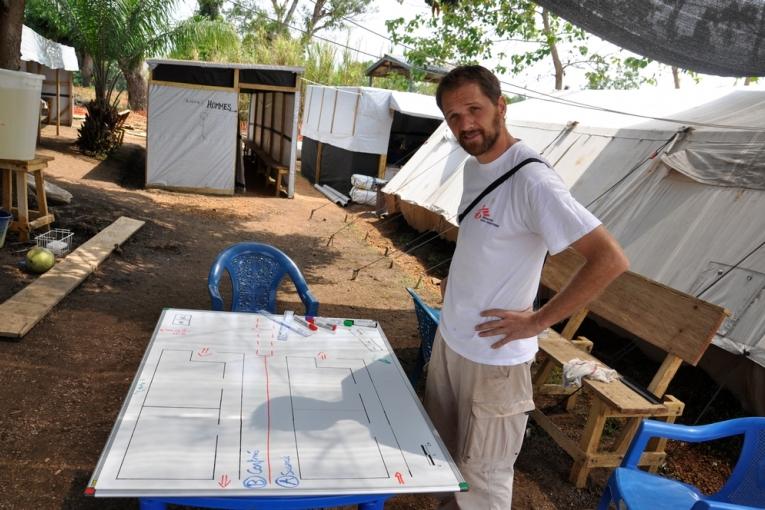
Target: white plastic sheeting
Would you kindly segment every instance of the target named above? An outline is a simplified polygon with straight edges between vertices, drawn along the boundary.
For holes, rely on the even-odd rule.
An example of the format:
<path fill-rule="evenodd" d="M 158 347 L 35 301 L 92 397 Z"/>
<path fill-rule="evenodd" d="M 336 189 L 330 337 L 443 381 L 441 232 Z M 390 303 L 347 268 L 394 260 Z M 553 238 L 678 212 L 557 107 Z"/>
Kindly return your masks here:
<path fill-rule="evenodd" d="M 149 111 L 146 182 L 147 186 L 189 189 L 224 194 L 234 194 L 237 133 L 238 92 L 186 88 L 151 84 L 149 91 L 151 107 Z"/>
<path fill-rule="evenodd" d="M 530 100 L 508 107 L 507 124 L 511 133 L 542 153 L 551 162 L 581 203 L 597 215 L 624 246 L 634 271 L 688 293 L 728 308 L 732 313 L 715 338 L 714 344 L 759 366 L 759 377 L 742 369 L 749 381 L 760 380 L 765 362 L 765 168 L 765 90 L 726 90 L 638 91 L 589 91 L 564 93 L 561 97 L 583 103 L 686 121 L 676 122 L 650 120 L 541 100 Z M 382 191 L 395 196 L 400 208 L 414 227 L 445 232 L 445 237 L 455 238 L 457 208 L 462 188 L 464 153 L 444 124 Z M 765 413 L 765 389 L 740 381 L 738 394 L 760 413 Z M 735 386 L 729 366 L 716 368 L 728 386 Z M 689 120 L 695 127 L 685 132 Z"/>
<path fill-rule="evenodd" d="M 329 87 L 312 85 L 307 88 L 301 134 L 306 137 L 349 151 L 376 154 L 387 154 L 394 110 L 409 115 L 427 118 L 441 119 L 442 115 L 436 105 L 434 97 L 417 94 L 363 87 Z"/>
<path fill-rule="evenodd" d="M 78 61 L 74 48 L 51 41 L 41 36 L 27 26 L 22 26 L 21 55 L 21 60 L 37 62 L 51 69 L 63 69 L 69 71 L 75 71 L 79 70 Z"/>

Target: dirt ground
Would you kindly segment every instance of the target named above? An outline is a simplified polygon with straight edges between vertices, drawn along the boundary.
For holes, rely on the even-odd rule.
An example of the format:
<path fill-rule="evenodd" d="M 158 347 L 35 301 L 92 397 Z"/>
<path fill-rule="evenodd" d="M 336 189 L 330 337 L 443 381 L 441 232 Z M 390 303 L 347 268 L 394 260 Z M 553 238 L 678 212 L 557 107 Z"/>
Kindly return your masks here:
<path fill-rule="evenodd" d="M 380 260 L 385 247 L 395 248 L 415 235 L 399 220 L 380 220 L 364 209 L 343 210 L 329 202 L 298 175 L 295 199 L 276 198 L 260 188 L 228 198 L 142 189 L 144 174 L 144 140 L 140 124 L 126 135 L 124 146 L 107 162 L 79 155 L 72 146 L 76 130 L 64 127 L 59 138 L 51 126 L 44 129 L 40 152 L 56 157 L 47 170 L 48 179 L 71 192 L 75 198 L 70 205 L 52 205 L 57 227 L 72 229 L 78 245 L 123 215 L 142 220 L 147 223 L 20 341 L 2 339 L 0 348 L 0 509 L 137 509 L 136 500 L 87 498 L 83 493 L 163 308 L 209 309 L 206 275 L 217 252 L 229 245 L 246 239 L 268 243 L 281 248 L 296 262 L 321 305 L 322 316 L 377 317 L 406 370 L 414 364 L 418 343 L 416 319 L 405 287 L 415 285 L 428 267 L 448 256 L 449 243 L 437 243 L 432 251 L 396 257 L 392 268 L 388 259 Z M 594 508 L 608 473 L 596 471 L 588 488 L 577 490 L 566 480 L 572 462 L 543 431 L 532 426 L 518 461 L 513 507 L 523 509 Z M 712 488 L 725 473 L 725 462 L 714 452 L 699 452 L 681 447 L 668 465 L 671 472 L 690 472 Z M 16 265 L 29 245 L 20 243 L 12 233 L 0 253 L 0 303 L 34 280 Z M 394 510 L 435 508 L 435 500 L 427 496 L 393 497 L 385 507 Z M 438 303 L 437 280 L 425 274 L 418 291 L 432 303 Z M 282 307 L 300 309 L 296 295 L 286 290 L 279 294 Z M 378 261 L 366 268 L 352 281 L 353 269 Z"/>

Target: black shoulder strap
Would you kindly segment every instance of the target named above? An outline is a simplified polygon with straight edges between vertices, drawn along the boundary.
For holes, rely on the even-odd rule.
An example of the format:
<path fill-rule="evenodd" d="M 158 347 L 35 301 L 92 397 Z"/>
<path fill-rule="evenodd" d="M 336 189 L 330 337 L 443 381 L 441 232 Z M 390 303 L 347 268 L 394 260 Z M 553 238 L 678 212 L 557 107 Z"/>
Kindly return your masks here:
<path fill-rule="evenodd" d="M 487 195 L 508 179 L 524 166 L 530 163 L 535 162 L 546 164 L 544 161 L 536 158 L 529 158 L 524 160 L 494 181 L 475 198 L 464 211 L 459 214 L 458 219 L 458 224 L 462 222 L 462 221 L 479 202 Z"/>

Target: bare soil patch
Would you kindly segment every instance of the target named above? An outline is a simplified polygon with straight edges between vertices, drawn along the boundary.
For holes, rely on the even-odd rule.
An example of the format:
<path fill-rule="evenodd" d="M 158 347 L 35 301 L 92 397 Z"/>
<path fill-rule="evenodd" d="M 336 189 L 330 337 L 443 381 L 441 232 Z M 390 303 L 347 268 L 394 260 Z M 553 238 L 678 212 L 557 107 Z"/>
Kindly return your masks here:
<path fill-rule="evenodd" d="M 415 315 L 405 287 L 421 282 L 418 291 L 431 303 L 438 304 L 437 279 L 445 273 L 444 265 L 426 275 L 426 270 L 450 257 L 451 244 L 440 241 L 406 255 L 401 253 L 418 236 L 399 219 L 379 219 L 364 208 L 345 210 L 329 203 L 299 176 L 295 199 L 279 199 L 259 188 L 229 198 L 143 189 L 145 139 L 127 130 L 124 146 L 111 158 L 103 162 L 80 155 L 72 146 L 76 128 L 62 128 L 63 136 L 56 138 L 54 128 L 44 128 L 40 152 L 56 157 L 47 170 L 48 179 L 74 194 L 71 205 L 52 205 L 57 227 L 73 229 L 77 246 L 124 214 L 147 223 L 21 341 L 0 340 L 0 509 L 137 509 L 136 500 L 87 498 L 83 494 L 163 307 L 210 309 L 206 285 L 208 269 L 217 253 L 230 244 L 250 239 L 275 245 L 295 260 L 320 303 L 323 316 L 377 317 L 406 370 L 413 366 L 419 342 Z M 566 481 L 572 461 L 542 431 L 533 426 L 518 462 L 513 506 L 528 509 L 594 508 L 605 481 L 605 472 L 597 474 L 587 489 L 578 490 Z M 35 280 L 16 265 L 26 247 L 12 233 L 0 253 L 0 302 Z M 714 450 L 702 452 L 683 446 L 668 464 L 669 472 L 699 474 L 705 484 L 711 475 L 701 467 L 725 462 L 725 456 Z M 394 497 L 386 507 L 395 510 L 436 508 L 435 498 L 420 495 Z M 298 297 L 286 287 L 278 296 L 283 307 L 300 310 Z M 354 269 L 365 267 L 354 279 Z"/>

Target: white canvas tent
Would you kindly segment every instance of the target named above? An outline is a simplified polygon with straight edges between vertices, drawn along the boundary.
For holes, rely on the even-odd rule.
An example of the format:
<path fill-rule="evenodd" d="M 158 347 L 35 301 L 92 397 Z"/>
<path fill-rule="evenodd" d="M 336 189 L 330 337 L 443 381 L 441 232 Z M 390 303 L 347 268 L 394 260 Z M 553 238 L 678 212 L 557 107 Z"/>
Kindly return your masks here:
<path fill-rule="evenodd" d="M 530 100 L 509 106 L 506 122 L 511 133 L 542 153 L 555 167 L 577 199 L 597 215 L 624 246 L 635 272 L 728 308 L 733 313 L 720 330 L 701 366 L 716 379 L 737 394 L 747 407 L 765 416 L 765 285 L 765 90 L 586 91 L 561 94 L 561 99 L 654 117 L 682 119 L 687 123 L 644 119 L 547 100 Z M 443 125 L 385 188 L 393 208 L 399 208 L 415 228 L 436 230 L 455 239 L 457 207 L 462 188 L 464 153 Z"/>
<path fill-rule="evenodd" d="M 304 68 L 293 67 L 168 60 L 148 60 L 151 73 L 149 85 L 147 137 L 146 186 L 207 193 L 230 195 L 236 190 L 237 148 L 239 141 L 239 93 L 251 94 L 246 138 L 276 161 L 289 167 L 287 188 L 289 197 L 293 196 L 294 188 L 297 136 L 297 123 L 300 94 L 297 80 Z"/>
<path fill-rule="evenodd" d="M 365 87 L 332 87 L 311 85 L 307 88 L 302 128 L 303 144 L 301 163 L 301 173 L 311 181 L 329 185 L 343 193 L 347 193 L 350 188 L 350 176 L 355 173 L 384 178 L 388 166 L 400 167 L 402 161 L 410 155 L 436 130 L 443 118 L 432 96 Z"/>
<path fill-rule="evenodd" d="M 73 117 L 73 90 L 72 73 L 79 69 L 77 57 L 74 48 L 51 41 L 41 36 L 27 26 L 23 26 L 20 51 L 21 71 L 43 75 L 45 77 L 43 82 L 41 95 L 48 105 L 49 114 L 46 120 L 48 124 L 72 126 Z"/>

